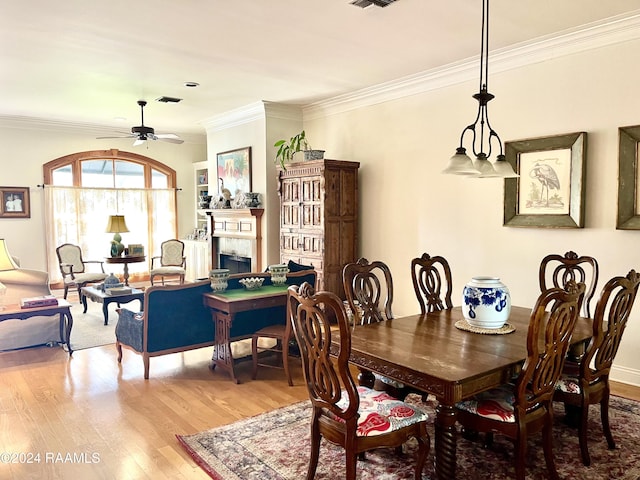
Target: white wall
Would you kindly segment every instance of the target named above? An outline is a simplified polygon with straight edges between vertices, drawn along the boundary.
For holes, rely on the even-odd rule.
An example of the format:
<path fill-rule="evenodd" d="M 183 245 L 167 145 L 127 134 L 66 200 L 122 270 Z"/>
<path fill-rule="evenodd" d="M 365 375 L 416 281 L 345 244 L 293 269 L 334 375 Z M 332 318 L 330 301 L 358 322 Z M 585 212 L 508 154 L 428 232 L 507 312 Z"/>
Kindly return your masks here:
<path fill-rule="evenodd" d="M 133 147 L 130 140 L 97 140 L 95 132 L 87 132 L 80 129 L 53 127 L 35 128 L 6 121 L 0 122 L 0 143 L 2 150 L 0 157 L 1 186 L 30 187 L 31 218 L 23 219 L 0 219 L 0 238 L 6 239 L 11 254 L 20 257 L 22 267 L 43 270 L 47 269 L 47 254 L 55 256 L 55 251 L 47 252 L 45 247 L 44 218 L 44 197 L 42 189 L 36 186 L 43 183 L 43 164 L 65 155 L 83 151 L 117 149 L 141 154 L 155 159 L 176 170 L 178 187 L 183 189 L 177 193 L 178 209 L 178 234 L 182 237 L 193 230 L 195 198 L 192 162 L 206 159 L 205 135 L 193 136 L 183 144 L 178 145 L 162 142 L 149 142 L 148 149 L 144 146 Z M 105 256 L 107 256 L 111 234 L 105 233 Z M 104 212 L 105 218 L 105 228 L 108 212 Z"/>
<path fill-rule="evenodd" d="M 304 126 L 315 147 L 325 149 L 328 158 L 360 161 L 360 251 L 362 256 L 385 261 L 392 269 L 395 289 L 394 312 L 398 316 L 415 313 L 418 308 L 410 280 L 410 259 L 424 252 L 446 256 L 452 266 L 456 295 L 473 275 L 499 276 L 509 288 L 515 305 L 531 306 L 539 293 L 537 279 L 539 262 L 547 253 L 573 250 L 580 254 L 596 256 L 602 272 L 598 290 L 614 275 L 624 275 L 632 268 L 640 270 L 639 231 L 616 231 L 615 226 L 617 210 L 618 127 L 640 124 L 640 98 L 636 91 L 640 81 L 640 67 L 636 59 L 640 41 L 628 42 L 559 58 L 492 75 L 489 90 L 497 97 L 488 105 L 491 125 L 505 141 L 586 131 L 588 135 L 586 206 L 586 226 L 582 230 L 503 227 L 503 179 L 471 179 L 440 174 L 457 146 L 462 129 L 475 118 L 478 103 L 470 96 L 477 92 L 477 80 L 319 118 L 305 119 Z M 640 298 L 635 307 L 616 362 L 614 376 L 619 380 L 640 385 L 640 358 L 635 351 L 640 335 Z"/>

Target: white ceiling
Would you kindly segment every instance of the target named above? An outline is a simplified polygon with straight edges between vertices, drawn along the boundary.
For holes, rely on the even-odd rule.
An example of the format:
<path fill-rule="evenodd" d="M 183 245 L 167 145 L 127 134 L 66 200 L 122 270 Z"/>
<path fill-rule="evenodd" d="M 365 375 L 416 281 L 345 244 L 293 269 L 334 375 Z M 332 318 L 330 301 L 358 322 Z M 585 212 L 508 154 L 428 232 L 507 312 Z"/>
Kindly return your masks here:
<path fill-rule="evenodd" d="M 3 1 L 0 7 L 0 117 L 27 117 L 65 123 L 105 126 L 105 135 L 140 123 L 138 99 L 146 99 L 145 124 L 156 128 L 156 132 L 203 133 L 202 121 L 261 100 L 291 104 L 307 104 L 477 56 L 480 48 L 481 0 L 399 0 L 386 8 L 372 7 L 363 10 L 344 0 L 69 0 Z M 499 49 L 572 30 L 610 17 L 640 14 L 639 0 L 492 0 L 490 15 L 490 50 Z M 157 103 L 153 100 L 164 95 L 184 99 L 178 104 Z M 187 81 L 199 82 L 197 89 L 183 86 Z"/>

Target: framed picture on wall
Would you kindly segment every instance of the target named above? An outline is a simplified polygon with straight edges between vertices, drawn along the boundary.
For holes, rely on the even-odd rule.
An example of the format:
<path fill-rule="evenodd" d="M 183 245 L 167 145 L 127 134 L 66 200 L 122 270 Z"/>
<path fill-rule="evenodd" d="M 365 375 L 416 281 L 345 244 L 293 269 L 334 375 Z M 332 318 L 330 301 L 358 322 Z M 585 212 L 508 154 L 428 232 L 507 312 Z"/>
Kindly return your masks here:
<path fill-rule="evenodd" d="M 618 160 L 619 164 L 618 187 L 618 207 L 616 229 L 640 230 L 640 196 L 637 191 L 640 186 L 640 180 L 638 166 L 638 150 L 640 147 L 640 126 L 619 127 L 619 143 Z"/>
<path fill-rule="evenodd" d="M 505 179 L 504 196 L 504 226 L 559 228 L 584 228 L 584 203 L 586 179 L 587 132 L 578 132 L 569 134 L 508 142 L 504 142 L 506 159 L 521 177 Z"/>
<path fill-rule="evenodd" d="M 29 187 L 16 187 L 0 186 L 0 197 L 1 201 L 0 210 L 0 218 L 30 218 L 30 206 Z"/>
<path fill-rule="evenodd" d="M 217 153 L 217 177 L 218 191 L 221 195 L 224 187 L 229 190 L 232 197 L 236 197 L 236 192 L 251 192 L 251 147 L 245 147 L 243 148 Z M 209 184 L 213 183 L 213 179 L 210 179 Z"/>

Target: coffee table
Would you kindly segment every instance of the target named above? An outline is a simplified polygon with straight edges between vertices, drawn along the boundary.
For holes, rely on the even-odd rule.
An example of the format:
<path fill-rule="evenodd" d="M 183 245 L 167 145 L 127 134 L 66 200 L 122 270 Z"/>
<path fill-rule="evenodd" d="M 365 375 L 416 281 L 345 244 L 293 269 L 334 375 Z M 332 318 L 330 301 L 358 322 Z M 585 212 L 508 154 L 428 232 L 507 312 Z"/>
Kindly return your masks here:
<path fill-rule="evenodd" d="M 70 335 L 73 324 L 73 320 L 70 309 L 71 305 L 67 300 L 59 299 L 57 305 L 28 308 L 21 308 L 18 304 L 6 305 L 4 309 L 0 311 L 0 322 L 6 320 L 14 319 L 27 320 L 34 316 L 48 316 L 58 314 L 60 319 L 60 335 L 61 343 L 67 345 L 69 356 L 73 353 L 70 343 Z"/>
<path fill-rule="evenodd" d="M 119 305 L 136 300 L 140 301 L 140 310 L 142 311 L 144 307 L 144 292 L 145 291 L 133 288 L 131 292 L 126 294 L 118 294 L 120 295 L 106 293 L 94 287 L 81 287 L 81 300 L 84 307 L 83 313 L 87 313 L 87 298 L 88 298 L 95 302 L 102 303 L 103 305 L 102 309 L 104 317 L 104 325 L 108 325 L 108 304 L 115 302 Z"/>

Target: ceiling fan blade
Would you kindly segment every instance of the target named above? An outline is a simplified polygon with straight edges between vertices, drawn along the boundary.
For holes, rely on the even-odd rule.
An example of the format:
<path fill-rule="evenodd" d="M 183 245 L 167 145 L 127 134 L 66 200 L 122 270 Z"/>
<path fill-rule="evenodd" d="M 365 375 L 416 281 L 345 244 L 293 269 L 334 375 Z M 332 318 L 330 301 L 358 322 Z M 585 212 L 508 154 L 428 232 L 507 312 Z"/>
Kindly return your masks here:
<path fill-rule="evenodd" d="M 184 143 L 184 140 L 177 138 L 179 139 L 169 138 L 160 138 L 159 136 L 158 140 L 162 141 L 176 144 L 180 144 Z"/>
<path fill-rule="evenodd" d="M 98 139 L 106 139 L 125 138 L 134 138 L 138 135 L 126 134 L 122 134 L 124 135 L 114 136 L 107 136 L 95 137 Z"/>
<path fill-rule="evenodd" d="M 177 135 L 172 133 L 168 133 L 166 134 L 155 134 L 155 139 L 179 144 L 185 142 Z"/>

